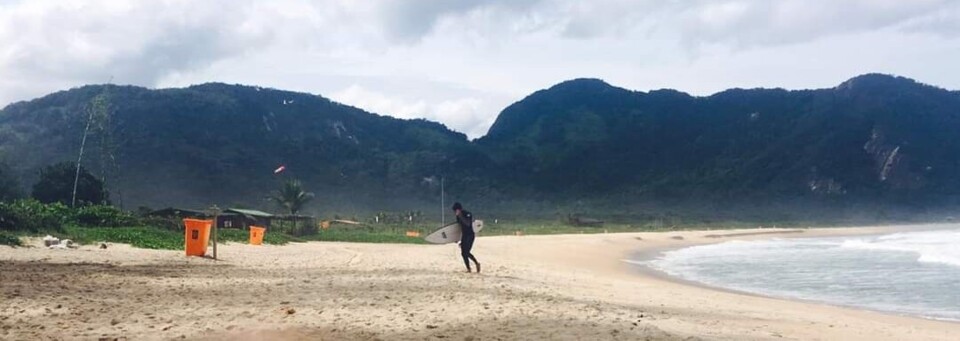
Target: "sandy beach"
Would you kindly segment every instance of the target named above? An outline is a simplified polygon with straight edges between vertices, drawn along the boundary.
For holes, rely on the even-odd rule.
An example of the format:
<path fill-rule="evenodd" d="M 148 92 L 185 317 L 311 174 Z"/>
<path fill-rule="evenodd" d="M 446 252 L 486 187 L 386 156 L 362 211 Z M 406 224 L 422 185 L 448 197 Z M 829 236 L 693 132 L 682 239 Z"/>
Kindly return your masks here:
<path fill-rule="evenodd" d="M 636 253 L 738 239 L 889 233 L 903 227 L 858 228 L 786 230 L 770 229 L 575 235 L 479 237 L 473 252 L 483 264 L 483 274 L 464 274 L 457 246 L 329 243 L 315 242 L 277 246 L 221 245 L 218 261 L 184 256 L 182 251 L 154 251 L 115 245 L 103 250 L 88 245 L 75 250 L 52 250 L 40 248 L 0 248 L 0 340 L 75 339 L 161 339 L 252 340 L 258 339 L 401 340 L 411 339 L 492 340 L 535 339 L 566 340 L 783 340 L 954 340 L 960 333 L 960 324 L 810 303 L 775 299 L 706 288 L 675 281 L 642 271 L 622 260 Z"/>

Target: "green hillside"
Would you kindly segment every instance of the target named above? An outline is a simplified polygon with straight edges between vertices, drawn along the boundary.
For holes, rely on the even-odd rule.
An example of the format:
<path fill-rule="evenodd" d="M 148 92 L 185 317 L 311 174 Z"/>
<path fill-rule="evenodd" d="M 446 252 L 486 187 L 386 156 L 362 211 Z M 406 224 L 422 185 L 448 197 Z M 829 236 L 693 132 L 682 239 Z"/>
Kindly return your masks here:
<path fill-rule="evenodd" d="M 96 112 L 87 142 L 84 164 L 96 173 L 104 175 L 113 199 L 129 207 L 144 205 L 153 206 L 199 207 L 213 203 L 250 206 L 263 206 L 266 193 L 278 187 L 282 177 L 298 177 L 329 206 L 371 205 L 415 206 L 418 200 L 436 198 L 440 183 L 431 179 L 447 173 L 451 188 L 472 181 L 487 163 L 462 134 L 450 130 L 440 124 L 423 120 L 403 120 L 372 114 L 313 95 L 255 87 L 218 84 L 206 84 L 182 89 L 151 90 L 126 86 L 86 86 L 7 106 L 0 115 L 0 154 L 25 185 L 35 182 L 39 167 L 62 161 L 76 160 L 87 118 L 95 98 L 104 98 L 106 110 Z M 280 164 L 288 169 L 279 175 L 272 174 Z"/>
<path fill-rule="evenodd" d="M 477 142 L 505 167 L 515 170 L 513 181 L 533 185 L 538 190 L 569 196 L 622 194 L 626 198 L 702 198 L 713 200 L 800 198 L 856 200 L 931 200 L 941 202 L 960 193 L 960 183 L 956 176 L 960 160 L 960 94 L 901 78 L 874 74 L 857 77 L 831 89 L 792 91 L 777 89 L 733 89 L 707 97 L 695 97 L 671 90 L 632 92 L 592 79 L 571 80 L 536 93 L 505 109 L 488 133 Z"/>
<path fill-rule="evenodd" d="M 207 84 L 178 89 L 153 90 L 127 86 L 86 86 L 7 106 L 0 113 L 0 157 L 7 166 L 0 167 L 0 186 L 27 193 L 40 168 L 60 161 L 75 161 L 87 119 L 93 117 L 83 164 L 105 180 L 113 201 L 128 207 L 199 207 L 211 204 L 267 207 L 264 197 L 285 177 L 299 178 L 318 197 L 306 212 L 402 210 L 436 211 L 440 176 L 445 178 L 449 196 L 489 211 L 552 214 L 562 211 L 640 211 L 668 207 L 697 207 L 706 212 L 752 207 L 785 212 L 795 205 L 846 210 L 879 206 L 918 210 L 955 205 L 960 188 L 960 94 L 899 77 L 873 74 L 859 76 L 830 89 L 790 91 L 779 89 L 732 89 L 701 98 L 673 90 L 634 92 L 593 79 L 574 79 L 535 93 L 505 108 L 486 136 L 474 141 L 435 122 L 379 116 L 315 95 L 240 85 Z M 274 176 L 273 169 L 286 164 L 288 171 Z"/>

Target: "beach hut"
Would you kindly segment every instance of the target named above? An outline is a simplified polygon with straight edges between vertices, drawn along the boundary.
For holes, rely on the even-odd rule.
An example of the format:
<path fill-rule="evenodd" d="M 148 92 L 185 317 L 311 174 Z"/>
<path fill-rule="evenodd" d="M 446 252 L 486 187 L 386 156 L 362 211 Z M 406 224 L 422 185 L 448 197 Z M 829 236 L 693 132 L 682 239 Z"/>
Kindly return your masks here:
<path fill-rule="evenodd" d="M 201 210 L 190 209 L 169 207 L 163 209 L 152 211 L 146 214 L 146 216 L 162 218 L 174 219 L 193 218 L 205 218 L 209 216 L 209 215 Z"/>
<path fill-rule="evenodd" d="M 183 219 L 187 218 L 196 219 L 206 219 L 211 216 L 202 210 L 169 207 L 149 212 L 144 215 L 145 217 L 150 218 L 151 223 L 171 229 L 180 230 L 184 230 Z"/>
<path fill-rule="evenodd" d="M 248 209 L 229 208 L 223 211 L 217 218 L 217 228 L 223 228 L 246 229 L 252 225 L 266 228 L 270 228 L 272 221 L 276 218 L 272 214 L 256 210 Z"/>

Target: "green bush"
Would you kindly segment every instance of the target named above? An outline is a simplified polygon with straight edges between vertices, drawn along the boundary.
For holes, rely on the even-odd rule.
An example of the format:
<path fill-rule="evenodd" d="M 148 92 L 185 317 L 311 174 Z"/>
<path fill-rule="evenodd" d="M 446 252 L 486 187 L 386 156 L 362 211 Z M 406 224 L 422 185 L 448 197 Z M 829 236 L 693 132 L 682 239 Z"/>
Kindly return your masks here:
<path fill-rule="evenodd" d="M 171 218 L 148 216 L 143 216 L 139 216 L 140 225 L 144 226 L 160 228 L 175 231 L 183 231 L 182 220 L 178 218 Z"/>
<path fill-rule="evenodd" d="M 103 182 L 88 171 L 83 167 L 79 167 L 79 178 L 77 178 L 77 169 L 75 164 L 68 162 L 63 162 L 40 169 L 40 180 L 33 186 L 32 197 L 44 203 L 55 203 L 72 204 L 74 200 L 74 190 L 76 195 L 76 204 L 83 205 L 109 204 L 109 194 L 104 187 Z M 75 179 L 80 181 L 75 183 Z"/>
<path fill-rule="evenodd" d="M 69 208 L 59 203 L 48 204 L 44 204 L 32 199 L 26 199 L 6 203 L 0 202 L 0 230 L 13 231 L 27 231 L 31 232 L 48 231 L 61 231 L 64 224 L 71 216 Z"/>
<path fill-rule="evenodd" d="M 149 227 L 90 227 L 66 226 L 62 233 L 53 234 L 60 238 L 67 238 L 81 244 L 95 244 L 101 242 L 130 244 L 134 247 L 152 249 L 183 250 L 185 239 L 184 232 L 173 231 L 165 229 Z M 218 239 L 220 243 L 232 242 L 241 243 L 247 243 L 249 238 L 248 231 L 236 229 L 220 229 Z M 301 240 L 284 234 L 274 233 L 275 234 L 266 233 L 264 240 L 264 244 L 275 244 L 280 245 Z"/>
<path fill-rule="evenodd" d="M 64 233 L 56 236 L 63 238 L 68 238 L 80 244 L 92 244 L 100 242 L 121 243 L 129 244 L 134 247 L 150 249 L 159 249 L 182 250 L 184 247 L 184 235 L 177 232 L 163 229 L 144 227 L 111 227 L 107 228 L 93 227 L 83 227 L 69 226 L 64 229 Z"/>
<path fill-rule="evenodd" d="M 243 229 L 218 229 L 218 238 L 219 242 L 224 243 L 228 242 L 243 243 L 245 244 L 249 242 L 249 230 Z M 288 243 L 302 241 L 300 238 L 275 231 L 272 234 L 269 229 L 264 235 L 263 243 L 268 244 L 283 245 Z"/>
<path fill-rule="evenodd" d="M 95 205 L 91 206 L 86 206 L 76 209 L 72 218 L 73 222 L 81 226 L 104 227 L 137 226 L 142 222 L 137 217 L 116 207 L 103 205 Z"/>
<path fill-rule="evenodd" d="M 21 245 L 19 238 L 15 235 L 4 231 L 0 231 L 0 245 L 19 246 Z"/>

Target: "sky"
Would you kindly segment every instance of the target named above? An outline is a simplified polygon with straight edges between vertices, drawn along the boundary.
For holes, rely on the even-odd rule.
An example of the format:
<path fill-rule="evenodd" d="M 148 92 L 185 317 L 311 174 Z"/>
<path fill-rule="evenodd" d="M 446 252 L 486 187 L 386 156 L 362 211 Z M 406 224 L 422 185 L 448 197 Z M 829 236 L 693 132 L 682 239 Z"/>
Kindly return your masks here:
<path fill-rule="evenodd" d="M 857 75 L 874 72 L 899 75 L 952 90 L 960 90 L 960 1 L 944 0 L 599 0 L 581 1 L 559 0 L 338 0 L 318 1 L 296 0 L 162 0 L 0 0 L 0 106 L 87 84 L 129 84 L 153 88 L 181 87 L 208 82 L 234 83 L 313 93 L 378 114 L 438 121 L 473 138 L 483 136 L 502 109 L 533 92 L 573 78 L 600 78 L 615 86 L 641 91 L 669 88 L 704 96 L 730 88 L 780 87 L 790 89 L 829 88 Z"/>

